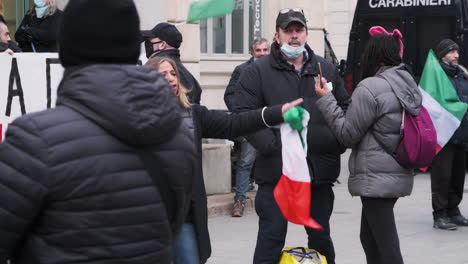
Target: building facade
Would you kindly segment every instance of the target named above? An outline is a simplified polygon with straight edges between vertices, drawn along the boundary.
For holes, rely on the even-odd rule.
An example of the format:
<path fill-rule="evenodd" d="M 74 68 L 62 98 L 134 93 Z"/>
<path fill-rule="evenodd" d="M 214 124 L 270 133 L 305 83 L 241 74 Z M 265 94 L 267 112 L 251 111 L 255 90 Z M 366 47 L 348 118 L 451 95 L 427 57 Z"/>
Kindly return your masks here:
<path fill-rule="evenodd" d="M 303 9 L 308 21 L 309 32 L 308 43 L 319 56 L 324 54 L 324 28 L 329 32 L 328 37 L 339 60 L 346 58 L 349 31 L 352 21 L 356 0 L 320 0 L 316 1 L 304 0 L 235 0 L 234 13 L 221 17 L 216 17 L 201 21 L 195 24 L 186 24 L 185 21 L 191 0 L 134 0 L 141 16 L 141 29 L 149 29 L 160 22 L 167 22 L 175 24 L 182 33 L 184 39 L 181 49 L 182 59 L 189 69 L 200 82 L 203 90 L 202 103 L 212 109 L 226 109 L 223 99 L 224 92 L 232 72 L 235 66 L 249 59 L 249 47 L 252 40 L 257 37 L 263 37 L 272 41 L 275 31 L 275 20 L 280 9 L 290 7 L 299 7 Z M 23 16 L 33 5 L 34 0 L 0 0 L 0 11 L 6 19 L 13 37 L 16 28 L 20 23 Z M 56 0 L 60 8 L 64 8 L 68 0 Z"/>

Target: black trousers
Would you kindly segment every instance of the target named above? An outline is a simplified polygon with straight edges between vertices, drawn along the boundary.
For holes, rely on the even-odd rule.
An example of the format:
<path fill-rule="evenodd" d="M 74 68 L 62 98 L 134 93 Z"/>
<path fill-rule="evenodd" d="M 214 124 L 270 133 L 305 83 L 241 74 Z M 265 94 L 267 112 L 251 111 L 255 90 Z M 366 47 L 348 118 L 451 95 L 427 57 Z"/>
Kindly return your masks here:
<path fill-rule="evenodd" d="M 403 264 L 403 261 L 400 249 L 398 235 L 395 222 L 393 208 L 398 198 L 377 198 L 361 197 L 362 205 L 362 211 L 360 237 L 362 245 L 366 255 L 367 264 Z"/>
<path fill-rule="evenodd" d="M 253 264 L 275 264 L 279 261 L 285 242 L 287 231 L 287 222 L 276 203 L 273 195 L 274 185 L 263 184 L 259 186 L 256 196 L 255 205 L 255 209 L 259 218 L 259 227 L 256 245 Z M 329 264 L 335 264 L 335 255 L 333 243 L 330 234 L 329 220 L 333 210 L 334 196 L 332 184 L 325 183 L 323 184 L 312 184 L 311 216 L 315 220 L 323 227 L 322 231 L 306 228 L 308 236 L 308 247 L 316 250 L 325 256 Z M 300 245 L 289 245 L 292 246 L 302 246 Z"/>
<path fill-rule="evenodd" d="M 463 145 L 447 144 L 435 157 L 431 166 L 431 183 L 432 199 L 433 215 L 434 219 L 442 217 L 447 217 L 461 215 L 458 206 L 462 200 L 463 196 L 465 177 L 465 150 Z"/>

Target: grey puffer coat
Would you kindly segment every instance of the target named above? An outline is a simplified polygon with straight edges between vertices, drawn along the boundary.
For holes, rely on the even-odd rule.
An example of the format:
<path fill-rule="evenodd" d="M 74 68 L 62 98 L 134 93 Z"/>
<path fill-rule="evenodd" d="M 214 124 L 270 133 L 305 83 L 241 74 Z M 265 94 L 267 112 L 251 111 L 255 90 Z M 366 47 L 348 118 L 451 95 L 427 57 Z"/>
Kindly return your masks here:
<path fill-rule="evenodd" d="M 382 67 L 374 77 L 367 78 L 359 83 L 352 96 L 352 101 L 345 114 L 338 105 L 333 94 L 329 93 L 318 100 L 316 103 L 338 140 L 345 145 L 352 148 L 349 164 L 350 175 L 348 185 L 351 195 L 356 196 L 387 198 L 395 198 L 410 195 L 413 187 L 413 170 L 402 168 L 389 153 L 393 153 L 400 141 L 400 130 L 403 108 L 414 115 L 419 113 L 422 100 L 422 96 L 414 79 L 403 64 L 395 67 Z"/>

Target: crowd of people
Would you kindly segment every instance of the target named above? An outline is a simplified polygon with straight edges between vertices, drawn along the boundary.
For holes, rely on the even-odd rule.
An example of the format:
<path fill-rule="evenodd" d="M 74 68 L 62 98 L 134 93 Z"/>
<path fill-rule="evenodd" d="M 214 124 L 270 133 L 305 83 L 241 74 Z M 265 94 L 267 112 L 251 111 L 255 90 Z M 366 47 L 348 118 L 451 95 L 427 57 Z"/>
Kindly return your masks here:
<path fill-rule="evenodd" d="M 16 52 L 57 52 L 65 71 L 57 92 L 55 108 L 22 116 L 9 125 L 4 142 L 0 144 L 0 263 L 154 263 L 195 264 L 206 263 L 212 253 L 208 228 L 207 201 L 202 168 L 202 138 L 218 138 L 233 139 L 242 136 L 240 160 L 235 174 L 236 183 L 232 217 L 243 217 L 250 176 L 253 172 L 258 189 L 255 198 L 255 210 L 258 216 L 258 233 L 253 259 L 253 264 L 275 264 L 280 259 L 289 224 L 274 199 L 274 190 L 282 174 L 282 145 L 279 125 L 288 110 L 299 105 L 311 113 L 307 128 L 307 160 L 312 190 L 310 216 L 322 226 L 321 230 L 305 227 L 309 247 L 322 253 L 330 264 L 335 264 L 335 251 L 330 228 L 334 205 L 334 186 L 340 174 L 340 155 L 348 148 L 352 149 L 348 165 L 350 172 L 348 186 L 350 194 L 361 198 L 362 208 L 360 239 L 368 264 L 403 263 L 394 211 L 397 200 L 412 193 L 414 170 L 400 165 L 392 155 L 401 140 L 400 130 L 404 111 L 417 115 L 421 109 L 423 96 L 409 66 L 403 63 L 404 38 L 397 28 L 391 32 L 377 26 L 369 30 L 370 37 L 362 54 L 362 79 L 351 96 L 346 91 L 336 66 L 315 53 L 307 43 L 308 27 L 304 11 L 298 7 L 279 10 L 272 44 L 265 38 L 255 39 L 250 46 L 251 59 L 234 69 L 223 99 L 230 112 L 208 109 L 200 104 L 202 87 L 180 60 L 180 47 L 184 38 L 175 25 L 161 22 L 149 30 L 141 31 L 138 13 L 133 0 L 70 0 L 64 11 L 58 10 L 56 0 L 34 0 L 34 6 L 25 16 L 15 35 L 18 45 L 12 40 L 5 19 L 0 18 L 0 51 L 12 55 Z M 468 142 L 468 116 L 465 115 L 460 127 L 430 165 L 434 229 L 453 230 L 468 223 L 458 207 L 463 197 L 465 174 L 465 149 Z M 458 63 L 460 47 L 453 40 L 445 39 L 433 48 L 442 68 L 453 85 L 460 100 L 468 103 L 468 72 Z M 148 61 L 142 66 L 137 65 L 143 43 Z"/>

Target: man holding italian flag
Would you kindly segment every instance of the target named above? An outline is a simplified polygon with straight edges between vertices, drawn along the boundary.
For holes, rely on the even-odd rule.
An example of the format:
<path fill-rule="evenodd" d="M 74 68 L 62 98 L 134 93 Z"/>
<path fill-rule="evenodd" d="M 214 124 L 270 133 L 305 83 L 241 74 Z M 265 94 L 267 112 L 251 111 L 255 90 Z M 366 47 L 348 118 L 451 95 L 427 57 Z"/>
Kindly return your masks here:
<path fill-rule="evenodd" d="M 234 111 L 246 111 L 289 101 L 300 96 L 304 99 L 303 107 L 309 114 L 308 122 L 304 111 L 303 127 L 308 131 L 301 131 L 299 136 L 298 131 L 291 131 L 288 125 L 281 128 L 271 127 L 246 136 L 248 142 L 256 148 L 257 154 L 254 172 L 255 180 L 259 187 L 255 201 L 255 210 L 259 217 L 259 226 L 253 264 L 277 263 L 285 243 L 288 225 L 288 221 L 305 226 L 308 240 L 307 247 L 317 250 L 326 257 L 329 264 L 335 264 L 335 255 L 333 243 L 331 238 L 329 221 L 333 210 L 334 200 L 333 185 L 340 173 L 340 155 L 345 148 L 339 143 L 325 121 L 315 103 L 317 99 L 314 88 L 315 80 L 321 73 L 329 81 L 339 105 L 344 109 L 349 103 L 349 97 L 334 65 L 314 53 L 307 43 L 307 20 L 302 9 L 293 7 L 279 10 L 276 22 L 275 39 L 270 48 L 270 54 L 253 62 L 241 76 L 236 88 Z M 291 133 L 291 138 L 285 135 Z"/>
<path fill-rule="evenodd" d="M 459 53 L 459 45 L 450 39 L 444 39 L 435 48 L 434 52 L 430 51 L 420 82 L 420 86 L 423 91 L 423 105 L 427 108 L 435 127 L 437 133 L 438 153 L 431 166 L 431 183 L 433 216 L 434 220 L 433 227 L 437 229 L 454 230 L 459 226 L 468 226 L 468 219 L 463 217 L 458 207 L 463 197 L 465 177 L 465 149 L 468 142 L 468 120 L 466 114 L 468 98 L 468 85 L 467 74 L 458 63 Z"/>

